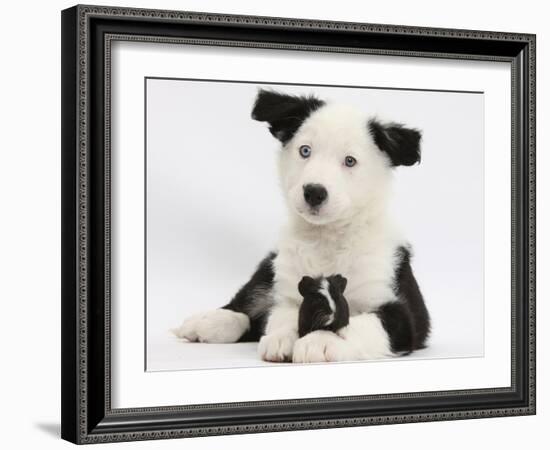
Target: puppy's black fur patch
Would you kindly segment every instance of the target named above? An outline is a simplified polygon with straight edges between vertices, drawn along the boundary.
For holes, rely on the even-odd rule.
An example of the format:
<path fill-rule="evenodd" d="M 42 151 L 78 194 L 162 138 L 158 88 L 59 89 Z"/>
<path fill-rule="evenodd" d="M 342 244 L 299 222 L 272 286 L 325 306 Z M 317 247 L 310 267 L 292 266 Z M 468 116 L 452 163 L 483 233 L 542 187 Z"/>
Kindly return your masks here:
<path fill-rule="evenodd" d="M 410 262 L 411 256 L 410 251 L 404 247 L 398 247 L 397 252 L 399 262 L 394 277 L 394 293 L 399 300 L 382 305 L 377 313 L 389 337 L 392 351 L 396 353 L 402 353 L 406 354 L 424 347 L 430 330 L 430 318 L 424 300 L 412 271 Z"/>
<path fill-rule="evenodd" d="M 324 105 L 325 102 L 313 96 L 295 96 L 281 93 L 274 91 L 262 89 L 259 92 L 252 111 L 252 118 L 255 120 L 268 123 L 271 134 L 284 144 L 291 140 L 294 135 L 307 117 L 313 112 Z"/>
<path fill-rule="evenodd" d="M 311 332 L 317 330 L 329 330 L 335 332 L 349 323 L 349 306 L 343 294 L 347 285 L 347 279 L 340 275 L 333 275 L 325 278 L 319 277 L 314 279 L 308 276 L 304 276 L 298 285 L 298 289 L 303 298 L 299 311 L 298 326 L 298 333 L 301 338 Z M 327 280 L 329 294 L 333 301 L 335 309 L 332 309 L 328 300 L 324 294 L 320 291 L 323 280 Z"/>
<path fill-rule="evenodd" d="M 392 123 L 386 125 L 382 124 L 375 119 L 371 119 L 368 123 L 369 130 L 376 144 L 381 150 L 387 154 L 393 166 L 409 166 L 419 162 L 421 158 L 420 151 L 421 131 L 406 127 L 400 124 Z"/>
<path fill-rule="evenodd" d="M 274 275 L 273 262 L 277 255 L 275 252 L 271 252 L 268 256 L 261 261 L 256 270 L 250 279 L 236 294 L 230 302 L 221 308 L 246 314 L 250 320 L 250 328 L 238 341 L 243 342 L 258 341 L 264 332 L 268 313 L 273 303 L 272 298 L 272 294 Z"/>

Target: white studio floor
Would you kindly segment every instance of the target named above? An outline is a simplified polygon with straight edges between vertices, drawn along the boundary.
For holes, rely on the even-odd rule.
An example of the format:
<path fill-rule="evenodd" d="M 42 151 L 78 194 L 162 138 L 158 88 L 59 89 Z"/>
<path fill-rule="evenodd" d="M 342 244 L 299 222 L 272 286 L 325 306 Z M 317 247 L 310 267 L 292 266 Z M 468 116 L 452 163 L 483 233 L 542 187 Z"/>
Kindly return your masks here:
<path fill-rule="evenodd" d="M 147 371 L 165 371 L 203 369 L 234 368 L 268 366 L 282 363 L 271 363 L 263 361 L 257 356 L 257 343 L 214 344 L 192 343 L 179 339 L 168 332 L 164 334 L 148 335 L 147 356 Z M 439 341 L 438 344 L 429 345 L 427 348 L 417 351 L 410 355 L 399 357 L 399 359 L 426 359 L 449 358 L 463 358 L 468 354 L 472 355 L 467 357 L 479 357 L 483 355 L 473 355 L 467 351 L 463 345 L 453 345 L 452 343 Z"/>

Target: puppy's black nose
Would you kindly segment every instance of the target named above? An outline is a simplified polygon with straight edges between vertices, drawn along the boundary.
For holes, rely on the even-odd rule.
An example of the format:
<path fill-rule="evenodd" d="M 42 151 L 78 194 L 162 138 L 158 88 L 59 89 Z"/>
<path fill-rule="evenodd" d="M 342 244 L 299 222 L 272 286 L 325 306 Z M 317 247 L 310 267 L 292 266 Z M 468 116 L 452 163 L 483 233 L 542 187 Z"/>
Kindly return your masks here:
<path fill-rule="evenodd" d="M 304 198 L 307 203 L 312 207 L 317 207 L 323 203 L 326 199 L 328 197 L 328 193 L 324 186 L 317 184 L 308 184 L 303 186 L 304 194 Z"/>

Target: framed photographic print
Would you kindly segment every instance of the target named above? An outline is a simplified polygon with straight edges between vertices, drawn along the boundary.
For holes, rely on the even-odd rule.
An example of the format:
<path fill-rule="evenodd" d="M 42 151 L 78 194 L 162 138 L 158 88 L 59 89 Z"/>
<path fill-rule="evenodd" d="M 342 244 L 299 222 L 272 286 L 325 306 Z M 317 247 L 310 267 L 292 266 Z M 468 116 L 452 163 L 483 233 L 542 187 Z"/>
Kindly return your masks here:
<path fill-rule="evenodd" d="M 62 438 L 77 443 L 88 443 L 535 414 L 535 35 L 91 6 L 76 6 L 62 12 Z"/>

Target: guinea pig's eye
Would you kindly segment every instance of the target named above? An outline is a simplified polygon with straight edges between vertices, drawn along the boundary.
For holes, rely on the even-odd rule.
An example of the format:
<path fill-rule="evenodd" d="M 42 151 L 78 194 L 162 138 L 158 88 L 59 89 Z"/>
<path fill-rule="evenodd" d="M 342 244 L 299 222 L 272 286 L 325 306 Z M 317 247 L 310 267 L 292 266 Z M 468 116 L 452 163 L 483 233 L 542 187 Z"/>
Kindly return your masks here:
<path fill-rule="evenodd" d="M 345 159 L 345 165 L 348 167 L 353 167 L 355 164 L 356 166 L 357 161 L 354 157 L 350 156 L 346 156 Z"/>
<path fill-rule="evenodd" d="M 310 157 L 312 151 L 310 146 L 306 145 L 302 145 L 299 149 L 300 156 L 305 159 Z"/>

